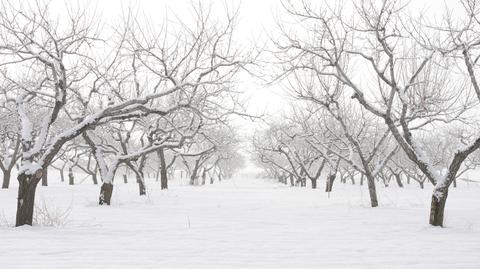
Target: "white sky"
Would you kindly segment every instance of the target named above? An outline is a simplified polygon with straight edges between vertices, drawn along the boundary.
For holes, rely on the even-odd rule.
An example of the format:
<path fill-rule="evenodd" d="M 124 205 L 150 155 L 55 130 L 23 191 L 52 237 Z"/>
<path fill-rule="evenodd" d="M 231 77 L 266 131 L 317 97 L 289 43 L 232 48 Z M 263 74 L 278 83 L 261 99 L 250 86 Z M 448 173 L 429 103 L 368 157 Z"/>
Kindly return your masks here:
<path fill-rule="evenodd" d="M 154 22 L 161 24 L 165 17 L 175 20 L 175 16 L 188 21 L 192 10 L 192 3 L 200 3 L 205 6 L 211 5 L 213 17 L 223 18 L 226 6 L 232 8 L 239 7 L 239 14 L 240 18 L 236 34 L 236 39 L 241 41 L 244 46 L 252 46 L 265 40 L 276 30 L 275 18 L 282 18 L 282 8 L 280 0 L 209 0 L 205 1 L 187 0 L 89 0 L 85 2 L 78 0 L 81 5 L 88 3 L 89 7 L 95 8 L 104 22 L 113 23 L 121 16 L 122 12 L 130 6 L 139 11 L 139 16 L 147 16 Z M 239 82 L 239 88 L 250 100 L 248 109 L 250 113 L 267 112 L 271 114 L 278 114 L 289 104 L 279 86 L 266 86 L 247 75 L 242 75 Z M 444 10 L 443 6 L 458 2 L 455 0 L 410 0 L 410 9 L 438 15 Z M 52 0 L 52 6 L 63 6 L 69 0 Z M 322 1 L 326 3 L 333 3 L 334 0 L 311 0 L 312 3 L 321 4 Z M 249 127 L 245 133 L 251 133 L 253 128 Z M 302 0 L 290 0 L 294 3 Z M 249 121 L 239 123 L 243 125 Z"/>
<path fill-rule="evenodd" d="M 124 11 L 130 7 L 139 12 L 139 16 L 146 16 L 154 23 L 161 25 L 165 18 L 175 20 L 175 16 L 188 23 L 192 10 L 192 3 L 200 3 L 205 6 L 211 4 L 212 16 L 220 18 L 225 16 L 225 7 L 234 8 L 239 7 L 239 23 L 236 34 L 236 40 L 240 40 L 243 46 L 251 46 L 260 45 L 267 41 L 270 35 L 273 39 L 276 29 L 275 18 L 282 20 L 282 8 L 280 0 L 209 0 L 205 1 L 193 0 L 77 0 L 81 6 L 86 4 L 96 11 L 102 21 L 114 25 Z M 259 113 L 264 112 L 278 116 L 288 105 L 288 101 L 279 86 L 275 85 L 267 87 L 259 81 L 245 74 L 240 77 L 238 88 L 244 92 L 244 97 L 249 98 L 248 113 Z M 444 10 L 443 6 L 456 3 L 456 0 L 410 0 L 410 8 L 415 11 L 421 11 L 438 15 Z M 241 126 L 240 134 L 244 136 L 250 136 L 259 125 L 247 120 L 240 119 L 237 124 Z M 69 0 L 51 0 L 53 14 L 58 6 L 59 15 L 66 2 L 70 4 Z M 330 3 L 337 0 L 311 0 L 313 4 Z M 22 3 L 32 2 L 36 0 L 28 0 Z M 302 0 L 290 0 L 294 3 Z M 246 166 L 251 168 L 250 164 Z"/>

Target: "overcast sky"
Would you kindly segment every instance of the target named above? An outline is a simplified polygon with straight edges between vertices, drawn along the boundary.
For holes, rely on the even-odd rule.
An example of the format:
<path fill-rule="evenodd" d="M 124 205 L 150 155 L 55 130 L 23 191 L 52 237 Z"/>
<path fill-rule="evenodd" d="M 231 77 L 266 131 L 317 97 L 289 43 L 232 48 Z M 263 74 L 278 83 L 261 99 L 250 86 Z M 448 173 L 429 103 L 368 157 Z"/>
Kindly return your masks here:
<path fill-rule="evenodd" d="M 138 11 L 138 16 L 145 16 L 160 25 L 165 18 L 172 20 L 178 19 L 187 21 L 192 17 L 192 3 L 200 3 L 205 6 L 211 5 L 212 16 L 220 19 L 225 16 L 225 9 L 239 9 L 239 22 L 236 34 L 237 39 L 245 46 L 254 46 L 268 39 L 269 34 L 275 39 L 274 33 L 276 28 L 275 19 L 283 20 L 281 0 L 210 0 L 206 1 L 178 0 L 88 0 L 88 6 L 95 9 L 97 14 L 108 24 L 115 24 L 122 12 L 130 7 Z M 248 75 L 242 75 L 239 82 L 239 88 L 249 100 L 249 112 L 254 113 L 267 112 L 273 114 L 277 114 L 287 106 L 288 102 L 278 85 L 266 86 Z M 409 6 L 411 10 L 437 16 L 444 10 L 443 6 L 458 2 L 451 0 L 440 1 L 436 0 L 411 0 Z M 69 3 L 68 0 L 52 0 L 52 6 L 65 6 L 65 2 Z M 311 3 L 319 4 L 321 1 L 332 4 L 333 0 L 312 0 Z M 302 1 L 300 0 L 292 0 L 293 3 Z M 80 0 L 81 5 L 87 3 Z"/>

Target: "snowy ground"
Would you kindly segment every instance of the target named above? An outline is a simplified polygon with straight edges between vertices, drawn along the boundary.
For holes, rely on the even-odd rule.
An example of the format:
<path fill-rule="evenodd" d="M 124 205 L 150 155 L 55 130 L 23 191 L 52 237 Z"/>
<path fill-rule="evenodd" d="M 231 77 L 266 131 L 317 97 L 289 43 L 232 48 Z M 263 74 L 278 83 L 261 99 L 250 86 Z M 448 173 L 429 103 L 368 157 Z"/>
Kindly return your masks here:
<path fill-rule="evenodd" d="M 63 227 L 6 227 L 5 222 L 13 222 L 15 207 L 16 187 L 0 191 L 0 213 L 4 222 L 0 230 L 0 268 L 201 268 L 437 268 L 480 268 L 480 186 L 473 184 L 451 191 L 446 212 L 446 228 L 434 228 L 427 225 L 430 190 L 421 190 L 412 185 L 405 189 L 379 187 L 380 208 L 369 209 L 366 187 L 337 184 L 330 198 L 320 189 L 316 190 L 286 187 L 267 181 L 238 179 L 202 187 L 173 186 L 167 191 L 160 191 L 157 183 L 149 183 L 149 196 L 138 198 L 136 184 L 117 184 L 114 191 L 113 205 L 101 207 L 96 204 L 99 187 L 86 184 L 71 187 L 57 184 L 47 187 L 38 187 L 37 200 L 45 202 L 50 209 L 72 207 L 67 224 Z"/>

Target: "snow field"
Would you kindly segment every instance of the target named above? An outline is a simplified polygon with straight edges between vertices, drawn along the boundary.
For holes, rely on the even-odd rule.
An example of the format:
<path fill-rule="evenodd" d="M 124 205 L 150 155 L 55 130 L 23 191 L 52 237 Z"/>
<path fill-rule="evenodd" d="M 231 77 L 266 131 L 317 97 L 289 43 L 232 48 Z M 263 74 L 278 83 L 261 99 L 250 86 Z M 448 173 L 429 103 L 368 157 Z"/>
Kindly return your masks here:
<path fill-rule="evenodd" d="M 420 190 L 414 183 L 404 189 L 378 187 L 380 208 L 369 208 L 368 193 L 366 186 L 335 184 L 334 191 L 329 197 L 323 191 L 323 181 L 319 182 L 319 189 L 291 188 L 265 180 L 236 178 L 219 184 L 192 187 L 175 185 L 166 191 L 160 191 L 160 186 L 153 182 L 148 183 L 148 196 L 139 197 L 137 184 L 116 183 L 112 206 L 97 206 L 99 187 L 88 184 L 70 186 L 55 184 L 37 189 L 37 203 L 45 202 L 53 210 L 71 210 L 67 221 L 63 227 L 6 227 L 5 222 L 13 223 L 17 189 L 0 190 L 0 213 L 4 224 L 0 230 L 0 268 L 238 268 L 480 268 L 480 185 L 462 185 L 450 191 L 446 212 L 446 228 L 435 228 L 428 225 L 428 214 L 431 189 Z"/>

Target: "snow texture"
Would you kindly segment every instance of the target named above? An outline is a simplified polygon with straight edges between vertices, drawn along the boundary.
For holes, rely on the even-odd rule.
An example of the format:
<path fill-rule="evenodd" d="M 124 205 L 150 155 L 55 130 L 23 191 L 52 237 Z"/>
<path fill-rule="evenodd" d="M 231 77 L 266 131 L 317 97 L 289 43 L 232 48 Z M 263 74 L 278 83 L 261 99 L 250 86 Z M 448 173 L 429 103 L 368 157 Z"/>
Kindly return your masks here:
<path fill-rule="evenodd" d="M 427 225 L 431 189 L 420 190 L 416 185 L 409 185 L 404 189 L 379 187 L 380 208 L 369 208 L 369 199 L 367 187 L 336 184 L 330 198 L 320 189 L 291 188 L 268 181 L 238 178 L 217 184 L 198 187 L 183 186 L 175 181 L 169 190 L 161 191 L 158 183 L 147 182 L 149 196 L 138 197 L 138 187 L 133 179 L 128 185 L 116 181 L 111 206 L 97 206 L 99 187 L 87 182 L 72 187 L 58 184 L 52 179 L 49 187 L 38 187 L 37 202 L 43 201 L 52 207 L 71 208 L 69 222 L 63 227 L 57 228 L 40 226 L 13 228 L 4 226 L 0 228 L 0 268 L 16 269 L 23 268 L 53 269 L 58 268 L 223 268 L 414 268 L 423 269 L 480 268 L 480 185 L 464 183 L 450 191 L 446 212 L 446 228 L 437 228 Z M 0 216 L 13 223 L 16 202 L 16 187 L 0 191 Z"/>

